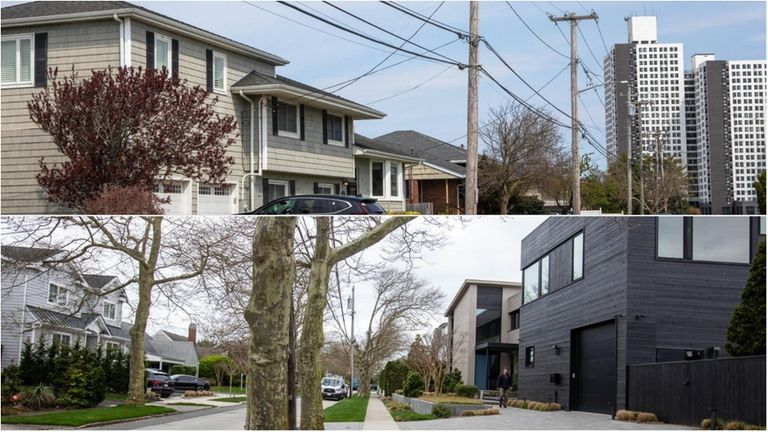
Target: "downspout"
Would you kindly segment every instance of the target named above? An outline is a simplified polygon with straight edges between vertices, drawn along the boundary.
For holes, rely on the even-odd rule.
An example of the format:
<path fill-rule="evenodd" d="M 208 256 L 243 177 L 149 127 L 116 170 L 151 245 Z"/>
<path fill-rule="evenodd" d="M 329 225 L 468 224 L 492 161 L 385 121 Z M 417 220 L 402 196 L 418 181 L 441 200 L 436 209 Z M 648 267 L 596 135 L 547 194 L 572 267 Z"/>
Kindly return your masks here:
<path fill-rule="evenodd" d="M 119 37 L 120 43 L 119 41 L 120 51 L 120 65 L 125 67 L 126 63 L 125 60 L 124 37 L 125 39 L 124 30 L 124 24 L 123 22 L 116 13 L 112 15 L 114 20 L 119 23 Z"/>
<path fill-rule="evenodd" d="M 250 176 L 250 202 L 249 207 L 250 211 L 255 210 L 255 182 L 254 176 L 262 176 L 261 163 L 261 147 L 259 147 L 259 164 L 258 173 L 256 170 L 254 158 L 255 154 L 254 142 L 255 134 L 255 107 L 256 105 L 252 99 L 246 96 L 242 90 L 240 90 L 239 94 L 244 99 L 249 102 L 251 108 L 250 111 L 250 129 L 249 140 L 250 164 L 249 173 L 243 176 L 241 191 L 241 202 L 242 200 L 242 192 L 244 188 L 245 178 Z M 259 95 L 259 103 L 263 97 Z"/>
<path fill-rule="evenodd" d="M 25 272 L 24 285 L 23 295 L 22 310 L 22 318 L 20 328 L 19 352 L 19 356 L 18 361 L 20 365 L 23 348 L 24 332 L 25 320 L 26 304 L 28 283 L 28 276 Z M 34 343 L 34 338 L 31 342 Z"/>
<path fill-rule="evenodd" d="M 261 102 L 261 123 L 260 130 L 261 134 L 260 149 L 260 166 L 259 171 L 261 174 L 261 170 L 267 168 L 267 116 L 268 118 L 267 111 L 268 102 L 266 97 L 262 97 Z"/>

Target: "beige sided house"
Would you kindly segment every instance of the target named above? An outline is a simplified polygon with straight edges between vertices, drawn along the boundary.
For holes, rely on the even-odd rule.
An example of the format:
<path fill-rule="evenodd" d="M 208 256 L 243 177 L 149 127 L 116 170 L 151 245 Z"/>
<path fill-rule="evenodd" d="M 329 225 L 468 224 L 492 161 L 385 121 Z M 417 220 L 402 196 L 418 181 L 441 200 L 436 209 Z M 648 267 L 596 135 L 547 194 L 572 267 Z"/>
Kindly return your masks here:
<path fill-rule="evenodd" d="M 267 201 L 287 195 L 319 193 L 345 193 L 357 190 L 356 183 L 370 182 L 371 170 L 355 170 L 355 120 L 382 119 L 386 114 L 276 74 L 276 68 L 289 63 L 285 59 L 126 2 L 86 1 L 32 2 L 2 8 L 2 211 L 7 214 L 30 214 L 71 212 L 50 203 L 36 181 L 40 158 L 53 162 L 64 160 L 48 136 L 30 120 L 26 104 L 33 94 L 47 86 L 45 70 L 57 66 L 61 74 L 74 68 L 81 76 L 88 76 L 91 70 L 122 66 L 168 68 L 172 73 L 194 85 L 204 86 L 219 99 L 218 110 L 237 118 L 240 138 L 227 152 L 236 161 L 224 185 L 205 185 L 178 176 L 158 187 L 157 194 L 172 199 L 165 209 L 167 214 L 230 214 L 257 208 Z M 385 159 L 384 169 L 374 173 L 396 193 L 383 194 L 385 207 L 396 210 L 404 207 L 401 159 Z"/>
<path fill-rule="evenodd" d="M 513 376 L 519 350 L 519 310 L 521 306 L 521 283 L 515 282 L 466 279 L 444 314 L 448 319 L 448 329 L 451 339 L 450 369 L 459 369 L 464 384 L 473 384 L 482 390 L 496 390 L 496 381 L 501 371 L 506 367 Z"/>

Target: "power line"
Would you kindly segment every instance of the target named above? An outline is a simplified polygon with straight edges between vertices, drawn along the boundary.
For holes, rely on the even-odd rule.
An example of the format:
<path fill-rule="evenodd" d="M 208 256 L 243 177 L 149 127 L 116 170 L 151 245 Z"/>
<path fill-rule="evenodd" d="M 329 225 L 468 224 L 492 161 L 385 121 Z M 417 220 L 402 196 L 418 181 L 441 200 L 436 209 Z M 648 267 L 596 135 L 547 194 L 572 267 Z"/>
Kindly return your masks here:
<path fill-rule="evenodd" d="M 341 30 L 352 34 L 378 44 L 426 59 L 442 63 L 455 65 L 461 69 L 465 68 L 466 65 L 459 63 L 417 53 L 391 44 L 363 34 L 354 30 L 345 27 L 303 9 L 288 2 L 283 0 L 279 0 L 278 3 L 289 8 L 293 9 Z"/>
<path fill-rule="evenodd" d="M 607 45 L 603 36 L 599 22 L 599 19 L 595 19 L 596 26 L 599 34 L 606 53 L 607 56 L 609 52 Z M 577 4 L 583 8 L 587 13 L 592 13 L 595 11 L 593 10 L 588 10 L 581 2 L 577 1 Z"/>
<path fill-rule="evenodd" d="M 455 34 L 461 38 L 468 38 L 469 34 L 468 32 L 433 19 L 428 18 L 421 14 L 406 7 L 392 1 L 384 1 L 382 0 L 381 3 L 387 6 L 397 10 L 412 17 L 423 21 L 433 26 Z"/>
<path fill-rule="evenodd" d="M 435 79 L 439 76 L 453 67 L 451 64 L 441 71 L 424 81 L 409 89 L 384 98 L 378 99 L 374 101 L 365 104 L 370 105 L 380 102 L 402 95 L 417 89 L 422 86 Z"/>
<path fill-rule="evenodd" d="M 380 26 L 354 14 L 328 1 L 324 1 L 324 3 L 340 11 L 385 33 L 395 37 L 405 42 L 399 47 L 402 48 L 406 43 L 428 51 L 433 54 L 441 57 L 454 63 L 460 63 L 457 61 L 440 53 L 434 52 L 423 46 L 410 40 L 415 36 L 415 33 L 408 39 L 402 37 Z M 443 6 L 444 2 L 441 2 L 435 10 L 430 16 L 430 18 Z M 428 22 L 423 22 L 421 27 L 415 32 L 418 33 Z"/>
<path fill-rule="evenodd" d="M 557 54 L 565 58 L 569 58 L 569 56 L 559 51 L 553 47 L 541 38 L 527 23 L 519 14 L 514 8 L 508 0 L 506 3 L 513 12 L 528 30 L 543 44 L 551 50 Z"/>
<path fill-rule="evenodd" d="M 589 52 L 591 56 L 595 61 L 599 68 L 602 68 L 602 63 L 598 60 L 586 38 L 583 33 L 580 26 L 577 25 L 577 29 Z"/>

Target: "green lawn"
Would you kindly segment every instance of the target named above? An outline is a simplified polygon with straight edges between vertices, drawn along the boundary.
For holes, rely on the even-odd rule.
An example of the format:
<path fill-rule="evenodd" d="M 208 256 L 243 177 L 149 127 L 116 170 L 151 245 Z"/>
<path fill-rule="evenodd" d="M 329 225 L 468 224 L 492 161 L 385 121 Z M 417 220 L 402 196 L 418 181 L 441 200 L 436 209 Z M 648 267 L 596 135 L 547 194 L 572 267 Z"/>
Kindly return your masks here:
<path fill-rule="evenodd" d="M 247 396 L 238 396 L 236 397 L 227 397 L 223 398 L 209 399 L 213 401 L 223 402 L 238 403 L 243 402 L 247 400 Z"/>
<path fill-rule="evenodd" d="M 352 397 L 340 401 L 324 410 L 325 418 L 325 422 L 362 422 L 365 420 L 368 402 L 368 398 L 356 397 Z"/>
<path fill-rule="evenodd" d="M 230 390 L 229 386 L 211 386 L 210 391 L 218 393 L 224 393 L 229 394 Z M 245 394 L 245 388 L 241 389 L 237 386 L 233 386 L 231 389 L 231 393 L 234 394 Z"/>
<path fill-rule="evenodd" d="M 71 410 L 59 412 L 34 415 L 14 416 L 3 416 L 0 422 L 8 424 L 25 424 L 67 426 L 77 427 L 88 424 L 118 420 L 129 419 L 154 415 L 172 413 L 177 411 L 170 408 L 154 406 L 135 407 L 124 405 L 114 407 L 81 409 Z"/>

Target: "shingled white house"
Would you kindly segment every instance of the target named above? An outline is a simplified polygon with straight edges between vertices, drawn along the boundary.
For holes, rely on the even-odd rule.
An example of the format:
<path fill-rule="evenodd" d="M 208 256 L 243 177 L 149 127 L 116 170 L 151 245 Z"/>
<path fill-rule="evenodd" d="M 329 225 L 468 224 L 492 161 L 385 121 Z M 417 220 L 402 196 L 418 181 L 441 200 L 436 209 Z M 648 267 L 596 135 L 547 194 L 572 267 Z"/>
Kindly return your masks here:
<path fill-rule="evenodd" d="M 127 351 L 130 343 L 129 331 L 132 324 L 124 320 L 128 298 L 116 275 L 82 274 L 73 265 L 57 263 L 68 253 L 62 250 L 9 246 L 4 245 L 0 250 L 2 261 L 2 270 L 0 284 L 2 295 L 2 313 L 0 321 L 2 334 L 1 356 L 3 369 L 12 364 L 19 364 L 24 343 L 36 343 L 73 345 L 77 343 L 94 350 L 100 345 L 105 349 L 116 349 Z M 153 335 L 145 335 L 145 355 L 150 365 L 168 370 L 174 364 L 198 367 L 199 363 L 195 349 L 195 339 L 183 341 L 168 338 L 165 332 L 159 331 Z"/>
<path fill-rule="evenodd" d="M 2 166 L 2 207 L 5 214 L 47 214 L 72 212 L 50 202 L 34 177 L 40 172 L 39 159 L 54 163 L 64 160 L 47 135 L 30 120 L 26 104 L 34 94 L 48 85 L 46 70 L 55 66 L 61 71 L 75 70 L 82 78 L 94 70 L 120 66 L 164 68 L 190 84 L 203 86 L 219 99 L 217 111 L 236 117 L 240 138 L 226 152 L 236 160 L 224 185 L 199 184 L 179 174 L 157 186 L 158 195 L 172 199 L 165 209 L 165 214 L 229 214 L 252 210 L 273 199 L 288 195 L 320 193 L 350 193 L 376 197 L 388 211 L 405 210 L 405 165 L 421 163 L 416 156 L 376 148 L 375 142 L 355 135 L 355 123 L 360 120 L 383 119 L 385 113 L 277 74 L 275 70 L 289 62 L 278 56 L 123 1 L 48 1 L 26 3 L 2 8 Z"/>

